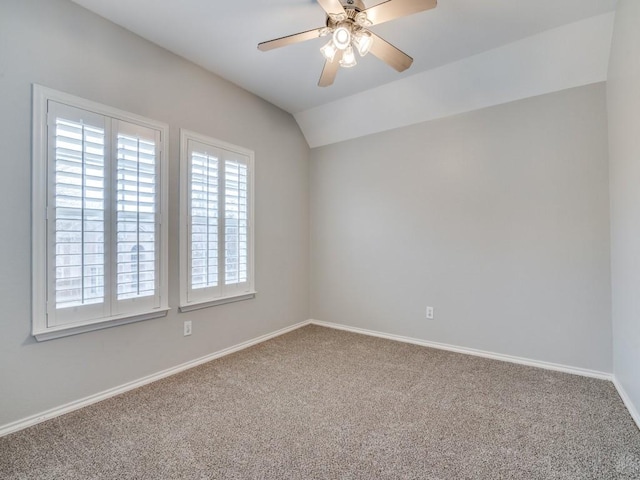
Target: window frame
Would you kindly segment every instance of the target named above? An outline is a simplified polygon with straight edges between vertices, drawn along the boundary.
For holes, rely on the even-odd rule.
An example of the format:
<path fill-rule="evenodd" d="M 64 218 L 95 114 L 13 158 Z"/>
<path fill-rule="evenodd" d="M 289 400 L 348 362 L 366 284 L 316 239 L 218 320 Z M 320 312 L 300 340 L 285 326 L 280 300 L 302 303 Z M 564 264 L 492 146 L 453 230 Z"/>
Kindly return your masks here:
<path fill-rule="evenodd" d="M 168 309 L 168 226 L 166 221 L 168 209 L 168 125 L 160 122 L 39 85 L 33 83 L 32 140 L 32 335 L 39 341 L 47 340 L 144 320 L 166 316 Z M 125 122 L 156 131 L 159 136 L 157 148 L 158 177 L 157 186 L 157 209 L 156 216 L 158 252 L 157 283 L 158 297 L 157 304 L 120 312 L 117 308 L 98 318 L 84 319 L 59 325 L 50 324 L 48 320 L 48 308 L 51 267 L 48 256 L 51 245 L 55 245 L 49 234 L 48 222 L 56 220 L 49 218 L 53 207 L 49 203 L 51 178 L 50 165 L 50 149 L 48 117 L 50 101 L 73 108 L 87 111 L 91 114 L 105 117 L 105 123 Z M 105 170 L 105 201 L 112 203 L 115 193 L 115 186 L 111 183 L 116 181 L 114 170 L 116 154 L 112 149 L 113 137 L 110 124 L 105 131 L 105 157 L 112 168 Z M 116 241 L 112 231 L 110 235 L 105 231 L 105 245 L 115 252 Z M 106 264 L 105 282 L 111 282 L 117 272 Z M 112 229 L 115 215 L 108 215 L 104 219 L 107 230 Z M 105 299 L 104 304 L 112 304 L 113 296 Z"/>
<path fill-rule="evenodd" d="M 255 200 L 254 178 L 255 174 L 255 155 L 254 151 L 214 138 L 185 129 L 180 129 L 180 286 L 180 313 L 254 298 L 256 294 L 255 285 L 255 243 L 254 230 L 255 212 L 254 208 Z M 224 163 L 224 152 L 239 156 L 246 157 L 247 171 L 248 218 L 247 223 L 247 287 L 242 291 L 232 291 L 226 294 L 223 286 L 220 291 L 220 286 L 212 288 L 211 293 L 193 296 L 190 289 L 190 269 L 191 247 L 190 234 L 192 225 L 190 212 L 191 200 L 190 173 L 191 158 L 189 158 L 190 142 L 201 144 L 221 152 L 221 159 Z M 224 207 L 218 192 L 219 218 L 224 216 Z M 224 242 L 224 233 L 219 230 L 217 243 Z M 220 283 L 224 282 L 224 275 L 218 279 Z M 225 262 L 223 258 L 218 258 L 219 263 Z"/>

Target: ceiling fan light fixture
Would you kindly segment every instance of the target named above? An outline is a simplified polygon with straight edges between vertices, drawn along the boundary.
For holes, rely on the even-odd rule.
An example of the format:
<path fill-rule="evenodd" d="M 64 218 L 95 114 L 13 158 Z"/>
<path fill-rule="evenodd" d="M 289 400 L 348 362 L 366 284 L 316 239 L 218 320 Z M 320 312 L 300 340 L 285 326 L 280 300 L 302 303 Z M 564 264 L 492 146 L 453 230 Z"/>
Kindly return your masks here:
<path fill-rule="evenodd" d="M 337 49 L 335 45 L 334 44 L 333 40 L 329 40 L 329 42 L 323 46 L 320 50 L 323 55 L 328 62 L 333 62 L 336 52 L 337 54 Z"/>
<path fill-rule="evenodd" d="M 361 57 L 363 57 L 369 52 L 371 47 L 373 43 L 373 37 L 369 32 L 365 31 L 360 31 L 354 35 L 354 42 L 353 42 L 357 49 Z"/>
<path fill-rule="evenodd" d="M 336 28 L 333 34 L 333 42 L 336 47 L 341 50 L 345 50 L 350 46 L 351 40 L 352 35 L 350 29 L 346 26 L 343 25 Z"/>
<path fill-rule="evenodd" d="M 353 49 L 350 44 L 344 51 L 342 58 L 339 63 L 339 65 L 345 68 L 350 68 L 356 65 L 357 63 Z"/>
<path fill-rule="evenodd" d="M 350 68 L 357 64 L 354 51 L 357 50 L 362 58 L 370 52 L 398 72 L 403 72 L 414 62 L 410 56 L 370 31 L 368 27 L 435 8 L 439 0 L 370 0 L 377 4 L 367 8 L 363 0 L 314 0 L 326 12 L 325 24 L 317 28 L 259 43 L 257 48 L 262 52 L 321 37 L 327 37 L 328 42 L 320 50 L 326 61 L 317 86 L 327 87 L 333 84 L 340 66 Z"/>

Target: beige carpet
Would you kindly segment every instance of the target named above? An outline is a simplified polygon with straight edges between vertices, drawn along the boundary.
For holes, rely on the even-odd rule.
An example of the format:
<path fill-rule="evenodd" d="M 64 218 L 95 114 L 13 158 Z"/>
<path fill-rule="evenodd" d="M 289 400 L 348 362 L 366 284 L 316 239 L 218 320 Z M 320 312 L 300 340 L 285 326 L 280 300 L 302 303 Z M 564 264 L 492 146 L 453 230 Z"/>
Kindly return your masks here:
<path fill-rule="evenodd" d="M 640 433 L 609 382 L 440 351 L 313 326 L 308 326 L 254 347 L 125 394 L 0 439 L 0 478 L 7 479 L 452 479 L 640 479 Z"/>

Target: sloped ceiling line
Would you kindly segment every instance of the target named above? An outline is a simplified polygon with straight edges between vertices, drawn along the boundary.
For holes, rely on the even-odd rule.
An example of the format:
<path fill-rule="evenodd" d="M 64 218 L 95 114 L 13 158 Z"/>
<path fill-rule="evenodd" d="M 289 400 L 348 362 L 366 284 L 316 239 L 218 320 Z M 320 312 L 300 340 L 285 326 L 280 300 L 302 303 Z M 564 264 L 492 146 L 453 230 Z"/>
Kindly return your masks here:
<path fill-rule="evenodd" d="M 608 13 L 546 31 L 524 39 L 435 69 L 426 71 L 313 108 L 294 114 L 295 118 L 311 148 L 322 146 L 430 120 L 570 88 L 606 81 L 614 18 L 615 13 Z"/>

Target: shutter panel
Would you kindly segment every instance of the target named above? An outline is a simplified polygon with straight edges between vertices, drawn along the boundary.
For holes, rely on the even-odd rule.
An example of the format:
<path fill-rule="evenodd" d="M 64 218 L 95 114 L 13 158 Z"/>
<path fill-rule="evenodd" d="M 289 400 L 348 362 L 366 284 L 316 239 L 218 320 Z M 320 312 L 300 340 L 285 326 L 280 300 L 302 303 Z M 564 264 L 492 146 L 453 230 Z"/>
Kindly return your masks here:
<path fill-rule="evenodd" d="M 218 156 L 204 150 L 202 152 L 190 151 L 190 211 L 191 225 L 190 240 L 191 249 L 190 268 L 191 290 L 214 287 L 218 286 L 219 267 L 218 254 L 219 244 L 218 240 L 219 230 L 218 215 L 219 199 L 219 161 Z"/>
<path fill-rule="evenodd" d="M 53 269 L 53 281 L 50 285 L 50 292 L 56 312 L 54 323 L 69 323 L 81 307 L 105 303 L 105 139 L 104 120 L 99 116 L 77 109 L 52 103 L 49 126 L 53 149 L 52 166 L 53 171 L 50 204 L 53 208 L 53 218 L 49 219 L 49 236 L 55 247 L 51 252 L 50 272 Z"/>
<path fill-rule="evenodd" d="M 225 216 L 224 248 L 225 254 L 225 285 L 235 285 L 248 282 L 248 206 L 247 201 L 248 171 L 247 164 L 241 161 L 231 160 L 225 160 L 225 194 L 224 198 Z"/>
<path fill-rule="evenodd" d="M 118 301 L 148 297 L 154 297 L 157 293 L 157 262 L 158 250 L 156 213 L 158 208 L 157 185 L 156 131 L 150 129 L 118 121 L 116 141 L 116 261 L 116 295 Z"/>

